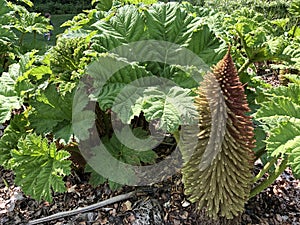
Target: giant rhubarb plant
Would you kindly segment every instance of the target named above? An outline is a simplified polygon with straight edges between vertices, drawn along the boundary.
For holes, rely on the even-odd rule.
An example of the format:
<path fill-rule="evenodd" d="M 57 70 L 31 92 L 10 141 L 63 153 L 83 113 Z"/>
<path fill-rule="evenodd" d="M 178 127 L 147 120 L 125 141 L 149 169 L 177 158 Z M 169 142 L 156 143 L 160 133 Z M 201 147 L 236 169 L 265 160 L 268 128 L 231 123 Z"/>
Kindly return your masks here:
<path fill-rule="evenodd" d="M 251 149 L 254 147 L 254 136 L 251 118 L 245 115 L 249 110 L 242 84 L 239 80 L 238 75 L 230 54 L 229 50 L 222 60 L 214 67 L 213 72 L 206 75 L 203 82 L 197 91 L 198 96 L 196 97 L 195 102 L 199 115 L 199 121 L 198 125 L 200 130 L 198 134 L 198 142 L 192 154 L 188 154 L 191 150 L 190 146 L 184 143 L 182 147 L 185 162 L 182 171 L 186 194 L 189 195 L 192 202 L 197 202 L 199 210 L 206 206 L 208 216 L 216 219 L 220 217 L 231 219 L 240 214 L 244 209 L 244 205 L 248 198 L 250 193 L 252 178 L 252 172 L 254 156 Z"/>

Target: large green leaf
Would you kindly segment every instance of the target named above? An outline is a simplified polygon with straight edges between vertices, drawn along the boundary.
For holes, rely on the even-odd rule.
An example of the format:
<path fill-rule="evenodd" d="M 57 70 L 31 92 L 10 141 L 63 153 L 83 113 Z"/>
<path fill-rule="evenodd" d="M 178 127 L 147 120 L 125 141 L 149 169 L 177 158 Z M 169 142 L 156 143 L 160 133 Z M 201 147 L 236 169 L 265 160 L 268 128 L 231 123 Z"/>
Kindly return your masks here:
<path fill-rule="evenodd" d="M 4 27 L 0 27 L 0 53 L 3 54 L 13 50 L 14 48 L 15 47 L 13 42 L 16 41 L 17 38 L 13 31 L 11 30 L 9 26 L 6 27 L 2 26 Z"/>
<path fill-rule="evenodd" d="M 288 46 L 284 49 L 283 54 L 288 55 L 290 56 L 290 60 L 289 64 L 293 65 L 291 66 L 297 69 L 300 69 L 300 42 L 299 38 L 295 41 L 290 41 Z"/>
<path fill-rule="evenodd" d="M 92 148 L 93 156 L 89 157 L 87 171 L 92 172 L 92 183 L 95 185 L 102 183 L 107 179 L 114 181 L 109 184 L 116 186 L 115 181 L 124 184 L 135 184 L 138 178 L 135 170 L 136 166 L 140 166 L 144 163 L 154 163 L 158 155 L 153 150 L 147 148 L 151 145 L 151 141 L 148 137 L 148 133 L 140 128 L 132 129 L 127 129 L 126 128 L 115 132 L 111 138 L 105 136 L 101 141 L 100 145 Z M 134 141 L 139 141 L 139 144 L 134 143 Z M 130 139 L 125 140 L 130 136 Z M 132 141 L 134 137 L 136 140 Z M 96 176 L 98 172 L 99 176 Z"/>
<path fill-rule="evenodd" d="M 28 11 L 24 8 L 23 8 L 18 12 L 20 16 L 16 22 L 14 26 L 17 30 L 23 33 L 29 33 L 36 32 L 40 34 L 42 34 L 54 28 L 50 25 L 48 19 L 42 16 L 40 16 L 40 13 L 30 12 Z M 19 9 L 20 7 L 21 6 L 17 7 Z"/>
<path fill-rule="evenodd" d="M 36 199 L 41 200 L 52 201 L 52 190 L 56 192 L 64 192 L 66 189 L 62 178 L 70 173 L 70 167 L 71 161 L 67 159 L 71 156 L 68 152 L 61 150 L 57 151 L 55 143 L 48 144 L 48 140 L 34 134 L 26 135 L 26 138 L 18 142 L 18 149 L 13 150 L 12 153 L 13 159 L 15 163 L 13 166 L 16 176 L 15 180 L 16 184 L 21 186 L 24 193 Z"/>
<path fill-rule="evenodd" d="M 71 124 L 72 116 L 73 93 L 68 93 L 64 96 L 60 95 L 60 94 L 54 85 L 50 85 L 43 93 L 34 100 L 30 101 L 30 103 L 35 109 L 30 113 L 29 118 L 30 124 L 35 130 L 39 134 L 53 133 L 56 138 L 60 138 L 68 142 L 70 137 L 73 133 Z"/>
<path fill-rule="evenodd" d="M 293 173 L 294 176 L 298 179 L 300 179 L 300 144 L 299 146 L 300 140 L 300 136 L 298 135 L 296 139 L 295 137 L 294 144 L 292 151 L 290 155 L 289 162 L 290 160 L 289 165 L 291 166 Z"/>
<path fill-rule="evenodd" d="M 300 17 L 300 1 L 298 0 L 293 0 L 291 4 L 289 9 L 288 9 L 291 14 L 296 17 Z"/>
<path fill-rule="evenodd" d="M 104 11 L 108 11 L 112 6 L 113 5 L 113 1 L 111 0 L 103 0 L 105 1 L 101 0 L 102 1 L 98 0 L 93 0 L 91 3 L 92 5 L 96 3 L 97 3 L 97 9 Z"/>
<path fill-rule="evenodd" d="M 102 110 L 106 110 L 110 108 L 116 113 L 123 123 L 129 123 L 134 116 L 138 116 L 143 111 L 148 121 L 152 120 L 161 119 L 160 128 L 166 131 L 172 132 L 178 129 L 179 125 L 190 123 L 195 118 L 196 112 L 193 106 L 193 100 L 190 89 L 185 89 L 178 86 L 170 80 L 153 76 L 144 67 L 136 65 L 132 63 L 127 67 L 125 62 L 117 58 L 109 58 L 106 54 L 104 58 L 100 57 L 99 61 L 91 64 L 88 69 L 88 73 L 95 79 L 94 86 L 96 89 L 96 97 Z M 193 85 L 196 81 L 190 77 L 186 80 L 192 80 Z M 124 67 L 115 73 L 117 67 Z M 179 73 L 182 75 L 187 75 L 184 73 Z M 173 75 L 165 76 L 169 78 Z"/>
<path fill-rule="evenodd" d="M 103 143 L 112 155 L 117 159 L 125 163 L 132 165 L 141 165 L 141 163 L 154 163 L 157 156 L 155 152 L 150 149 L 146 150 L 147 149 L 140 149 L 145 147 L 140 145 L 136 145 L 128 138 L 132 135 L 137 139 L 145 141 L 145 146 L 149 146 L 151 144 L 151 140 L 147 139 L 148 136 L 146 131 L 145 131 L 140 128 L 133 129 L 128 130 L 123 128 L 121 131 L 117 131 L 110 139 L 106 138 L 103 139 Z"/>
<path fill-rule="evenodd" d="M 300 176 L 300 169 L 299 165 L 300 161 L 300 120 L 295 121 L 290 121 L 281 124 L 277 127 L 271 130 L 271 134 L 267 141 L 267 149 L 270 155 L 276 157 L 287 154 L 289 155 L 289 164 L 291 167 L 295 176 L 299 178 Z"/>
<path fill-rule="evenodd" d="M 143 109 L 142 104 L 145 96 L 144 92 L 150 88 L 158 88 L 163 85 L 170 88 L 174 85 L 170 82 L 162 83 L 163 80 L 155 76 L 150 76 L 145 78 L 136 80 L 125 86 L 116 97 L 114 103 L 112 107 L 112 111 L 116 113 L 118 117 L 123 123 L 128 124 L 130 123 L 134 116 L 139 116 L 139 115 Z"/>
<path fill-rule="evenodd" d="M 273 127 L 279 125 L 277 124 L 283 121 L 288 121 L 292 119 L 300 119 L 300 100 L 299 98 L 300 94 L 300 90 L 299 85 L 294 84 L 290 84 L 287 88 L 283 86 L 272 90 L 268 92 L 268 100 L 264 102 L 255 115 L 256 118 L 267 123 Z"/>
<path fill-rule="evenodd" d="M 203 78 L 203 74 L 200 68 L 185 68 L 181 66 L 177 65 L 170 65 L 169 67 L 165 67 L 165 70 L 162 76 L 172 81 L 179 86 L 185 88 L 190 88 L 190 89 L 198 87 L 199 83 L 200 82 L 201 82 Z M 206 67 L 201 68 L 203 69 L 206 73 Z"/>
<path fill-rule="evenodd" d="M 89 105 L 89 99 L 88 95 L 85 91 L 84 85 L 85 84 L 81 83 L 80 84 L 77 91 L 74 96 L 73 100 L 72 115 L 72 129 L 74 133 L 79 140 L 87 140 L 89 137 L 90 133 L 89 129 L 91 129 L 95 123 L 96 116 L 94 112 L 95 108 L 94 109 L 95 104 L 92 105 L 93 109 L 89 111 L 88 103 Z"/>
<path fill-rule="evenodd" d="M 3 16 L 9 12 L 10 12 L 10 10 L 8 6 L 7 5 L 7 1 L 5 0 L 0 0 L 0 18 L 2 19 Z M 1 19 L 0 21 L 2 22 Z"/>
<path fill-rule="evenodd" d="M 17 109 L 21 108 L 22 100 L 18 95 L 14 88 L 16 81 L 15 83 L 14 77 L 11 76 L 11 73 L 3 73 L 1 77 L 0 78 L 0 123 L 3 123 L 11 118 L 11 112 L 13 109 Z"/>
<path fill-rule="evenodd" d="M 28 75 L 30 72 L 36 59 L 35 54 L 36 50 L 31 51 L 21 56 L 18 63 L 15 63 L 9 66 L 9 70 L 1 75 L 0 80 L 0 123 L 3 123 L 5 120 L 9 120 L 11 116 L 11 111 L 14 109 L 18 109 L 22 106 L 23 102 L 24 93 L 32 89 L 33 85 L 28 79 Z"/>
<path fill-rule="evenodd" d="M 268 94 L 269 93 L 272 96 L 277 97 L 275 96 L 280 96 L 286 98 L 287 100 L 292 102 L 298 105 L 300 105 L 300 85 L 298 84 L 290 84 L 287 86 L 280 86 L 276 88 L 269 90 Z"/>
<path fill-rule="evenodd" d="M 113 106 L 115 99 L 123 88 L 127 85 L 137 80 L 151 75 L 152 74 L 143 67 L 144 66 L 139 66 L 135 63 L 130 63 L 123 59 L 112 55 L 102 54 L 98 60 L 89 65 L 87 71 L 90 76 L 94 79 L 94 83 L 93 88 L 95 88 L 95 96 L 98 100 L 100 108 L 105 111 Z"/>
<path fill-rule="evenodd" d="M 300 76 L 299 76 L 296 74 L 287 74 L 283 76 L 286 78 L 291 82 L 296 84 L 300 86 Z"/>
<path fill-rule="evenodd" d="M 194 17 L 184 10 L 178 4 L 174 3 L 167 3 L 169 4 L 162 3 L 158 3 L 160 4 L 155 4 L 145 11 L 147 32 L 148 36 L 148 39 L 161 40 L 167 41 L 172 43 L 181 44 L 185 44 L 192 35 L 191 28 L 191 24 L 195 23 Z"/>
<path fill-rule="evenodd" d="M 288 162 L 296 176 L 300 177 L 300 169 L 299 165 L 300 161 L 300 145 L 299 147 L 300 139 L 300 87 L 297 83 L 286 86 L 282 86 L 272 89 L 267 92 L 267 99 L 263 102 L 255 115 L 257 119 L 262 121 L 266 124 L 265 129 L 269 132 L 269 136 L 266 141 L 266 147 L 268 154 L 272 157 L 279 157 L 283 155 L 289 155 Z"/>
<path fill-rule="evenodd" d="M 131 5 L 126 5 L 116 10 L 115 15 L 108 20 L 101 20 L 92 25 L 99 31 L 99 34 L 94 36 L 93 40 L 97 43 L 93 46 L 96 46 L 100 45 L 100 48 L 104 48 L 107 51 L 111 50 L 122 44 L 142 40 L 144 35 L 144 21 L 140 12 L 135 6 Z"/>
<path fill-rule="evenodd" d="M 183 7 L 177 3 L 157 3 L 144 10 L 144 8 L 131 5 L 122 7 L 115 11 L 115 15 L 105 20 L 101 20 L 92 25 L 98 30 L 98 34 L 93 37 L 94 42 L 93 47 L 99 52 L 105 52 L 113 49 L 123 44 L 144 40 L 166 41 L 168 43 L 178 44 L 182 47 L 187 47 L 202 58 L 207 63 L 211 66 L 219 60 L 225 53 L 225 46 L 221 46 L 221 40 L 216 38 L 215 34 L 211 32 L 207 26 L 203 25 L 200 18 L 196 17 L 187 7 Z M 154 42 L 150 47 L 146 52 L 147 56 L 157 53 L 157 48 L 161 48 L 164 47 L 166 53 L 169 51 L 170 45 L 162 46 Z M 186 59 L 182 58 L 183 62 Z M 138 59 L 142 61 L 144 59 Z"/>
<path fill-rule="evenodd" d="M 193 34 L 191 40 L 188 44 L 188 49 L 192 51 L 196 54 L 206 63 L 210 66 L 214 65 L 215 64 L 225 55 L 227 47 L 224 44 L 221 40 L 217 38 L 215 34 L 211 31 L 207 25 L 204 25 L 200 23 L 198 23 L 193 29 Z"/>
<path fill-rule="evenodd" d="M 283 154 L 290 153 L 294 148 L 299 147 L 300 129 L 300 120 L 296 121 L 291 121 L 285 122 L 281 124 L 277 127 L 271 130 L 271 133 L 267 140 L 267 149 L 270 153 L 273 156 L 277 157 Z"/>
<path fill-rule="evenodd" d="M 26 128 L 28 121 L 21 115 L 15 115 L 13 119 L 10 122 L 9 126 L 5 129 L 4 134 L 1 138 L 0 141 L 0 165 L 10 168 L 9 165 L 9 161 L 12 157 L 11 155 L 11 151 L 17 147 L 18 142 L 20 138 L 25 136 L 26 134 Z"/>
<path fill-rule="evenodd" d="M 158 128 L 171 133 L 175 132 L 179 127 L 180 125 L 193 123 L 197 117 L 197 112 L 194 106 L 194 98 L 190 95 L 191 93 L 189 89 L 184 89 L 176 86 L 163 90 L 156 87 L 150 87 L 146 89 L 144 93 L 144 97 L 142 103 L 142 110 L 144 113 L 146 120 L 150 121 L 155 120 L 159 120 L 158 124 Z"/>

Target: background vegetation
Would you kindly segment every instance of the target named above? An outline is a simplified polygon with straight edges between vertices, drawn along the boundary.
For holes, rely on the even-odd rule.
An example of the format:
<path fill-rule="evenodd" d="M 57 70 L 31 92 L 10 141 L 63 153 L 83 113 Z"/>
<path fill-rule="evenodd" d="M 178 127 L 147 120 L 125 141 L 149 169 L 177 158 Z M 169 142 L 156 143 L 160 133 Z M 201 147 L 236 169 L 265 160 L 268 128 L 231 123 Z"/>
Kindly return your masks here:
<path fill-rule="evenodd" d="M 30 11 L 36 12 L 44 14 L 44 13 L 48 12 L 55 15 L 60 14 L 77 14 L 81 12 L 86 9 L 90 9 L 91 7 L 91 1 L 89 0 L 39 0 L 30 1 L 33 3 L 33 7 L 30 7 Z M 19 3 L 19 1 L 15 0 L 11 1 L 14 3 Z"/>

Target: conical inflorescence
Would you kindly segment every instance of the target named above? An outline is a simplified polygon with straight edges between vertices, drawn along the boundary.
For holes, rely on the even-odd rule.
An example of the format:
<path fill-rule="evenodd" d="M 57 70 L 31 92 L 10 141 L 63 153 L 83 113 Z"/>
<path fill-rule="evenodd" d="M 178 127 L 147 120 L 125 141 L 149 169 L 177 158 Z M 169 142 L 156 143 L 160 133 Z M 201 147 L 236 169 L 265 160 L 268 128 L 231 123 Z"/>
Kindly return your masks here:
<path fill-rule="evenodd" d="M 208 216 L 214 218 L 223 217 L 231 219 L 240 214 L 244 209 L 244 204 L 248 199 L 251 186 L 254 155 L 252 149 L 254 146 L 254 136 L 251 118 L 245 114 L 250 111 L 247 102 L 243 87 L 240 81 L 229 51 L 220 62 L 213 68 L 213 72 L 206 74 L 203 81 L 197 91 L 197 96 L 195 99 L 195 104 L 199 113 L 197 142 L 196 146 L 191 147 L 190 143 L 185 143 L 186 136 L 192 135 L 192 131 L 185 131 L 181 148 L 184 160 L 184 164 L 182 169 L 185 192 L 189 197 L 191 201 L 198 203 L 198 209 L 205 207 Z"/>

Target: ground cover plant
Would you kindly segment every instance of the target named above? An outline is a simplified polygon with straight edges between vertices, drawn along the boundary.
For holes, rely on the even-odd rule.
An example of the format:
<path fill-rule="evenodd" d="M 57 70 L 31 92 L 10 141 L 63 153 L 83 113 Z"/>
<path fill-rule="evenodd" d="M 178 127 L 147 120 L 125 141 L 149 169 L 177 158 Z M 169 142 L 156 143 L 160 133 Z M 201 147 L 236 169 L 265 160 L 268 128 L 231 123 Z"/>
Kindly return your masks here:
<path fill-rule="evenodd" d="M 54 47 L 41 54 L 36 49 L 19 54 L 19 48 L 23 41 L 12 32 L 5 18 L 19 8 L 2 0 L 1 23 L 6 24 L 1 30 L 5 36 L 1 37 L 3 72 L 0 78 L 0 122 L 9 124 L 0 140 L 0 165 L 14 171 L 16 177 L 15 181 L 27 195 L 39 200 L 51 201 L 53 192 L 62 192 L 66 190 L 63 179 L 73 169 L 83 168 L 91 174 L 90 181 L 95 186 L 107 181 L 112 189 L 124 184 L 142 184 L 147 176 L 136 169 L 155 164 L 159 158 L 152 144 L 158 143 L 157 138 L 178 145 L 183 162 L 176 165 L 182 169 L 185 192 L 190 201 L 196 202 L 199 210 L 204 208 L 207 216 L 221 223 L 237 223 L 247 200 L 269 186 L 283 171 L 287 166 L 291 167 L 296 178 L 300 176 L 299 74 L 299 29 L 298 24 L 300 1 L 294 1 L 287 7 L 288 13 L 268 20 L 258 9 L 240 8 L 231 13 L 206 6 L 195 6 L 189 3 L 133 2 L 92 1 L 94 8 L 75 16 L 64 24 L 66 31 L 58 37 Z M 279 71 L 289 84 L 275 88 L 265 83 L 257 74 L 257 65 L 267 62 L 271 69 Z M 99 174 L 94 164 L 103 164 L 107 169 L 111 166 L 103 148 L 120 163 L 107 172 Z M 260 158 L 265 166 L 258 174 L 253 175 L 254 161 Z M 164 175 L 173 175 L 170 169 L 160 168 Z M 257 183 L 265 173 L 270 173 L 269 178 Z M 19 30 L 24 34 L 30 31 L 21 26 Z M 142 140 L 143 148 L 138 146 L 138 140 Z M 34 31 L 42 33 L 47 27 Z"/>

